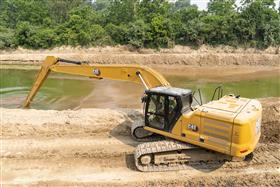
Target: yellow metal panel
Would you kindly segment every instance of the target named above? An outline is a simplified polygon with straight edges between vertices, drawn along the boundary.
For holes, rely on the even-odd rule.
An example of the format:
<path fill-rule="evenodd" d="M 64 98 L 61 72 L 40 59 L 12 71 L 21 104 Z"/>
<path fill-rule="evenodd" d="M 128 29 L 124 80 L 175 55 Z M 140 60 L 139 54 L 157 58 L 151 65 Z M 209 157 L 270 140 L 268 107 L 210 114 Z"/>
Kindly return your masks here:
<path fill-rule="evenodd" d="M 248 104 L 239 115 L 235 118 L 234 122 L 234 126 L 232 139 L 232 143 L 231 154 L 237 156 L 241 157 L 246 155 L 252 152 L 255 148 L 259 140 L 261 133 L 261 120 L 262 108 L 260 102 L 256 100 L 251 100 Z"/>
<path fill-rule="evenodd" d="M 207 149 L 213 150 L 219 152 L 227 154 L 227 152 L 226 152 L 222 149 L 221 149 L 218 147 L 210 145 L 207 145 L 197 141 L 193 140 L 193 139 L 186 136 L 187 137 L 178 136 L 174 134 L 160 130 L 156 129 L 146 126 L 143 128 L 148 131 L 153 132 L 157 134 L 177 140 L 188 143 L 203 147 Z"/>
<path fill-rule="evenodd" d="M 178 120 L 174 126 L 172 130 L 172 134 L 176 135 L 177 136 L 181 136 L 182 132 L 182 126 L 183 116 L 181 116 Z"/>
<path fill-rule="evenodd" d="M 182 124 L 182 134 L 184 134 L 188 139 L 192 139 L 194 141 L 199 142 L 199 133 L 201 128 L 200 119 L 200 115 L 201 111 L 197 110 L 195 111 L 193 111 L 186 113 L 183 114 Z M 197 131 L 193 131 L 193 130 L 187 127 L 190 125 L 195 125 L 197 127 Z"/>
<path fill-rule="evenodd" d="M 150 88 L 151 88 L 159 86 L 169 86 L 169 84 L 163 76 L 150 68 L 138 65 L 100 65 L 96 64 L 98 65 L 82 65 L 78 66 L 74 65 L 54 65 L 50 68 L 52 71 L 57 72 L 77 75 L 84 76 L 92 78 L 103 79 L 103 78 L 115 80 L 130 81 L 136 83 L 142 84 L 141 79 L 137 76 L 137 72 L 139 72 L 143 78 L 149 89 Z M 97 71 L 101 74 L 97 75 L 93 72 Z"/>
<path fill-rule="evenodd" d="M 233 122 L 233 116 L 229 115 L 227 119 L 225 119 L 225 115 L 224 115 L 220 113 L 225 113 L 225 111 L 220 111 L 214 115 L 213 116 L 214 112 L 211 108 L 211 110 L 206 110 L 209 112 L 202 112 L 201 121 L 201 126 L 200 137 L 204 139 L 204 143 L 207 147 L 209 145 L 214 146 L 218 149 L 220 149 L 224 152 L 228 154 L 230 153 L 231 143 L 232 130 Z M 218 115 L 223 115 L 224 119 L 221 117 Z M 210 115 L 208 114 L 211 113 Z"/>

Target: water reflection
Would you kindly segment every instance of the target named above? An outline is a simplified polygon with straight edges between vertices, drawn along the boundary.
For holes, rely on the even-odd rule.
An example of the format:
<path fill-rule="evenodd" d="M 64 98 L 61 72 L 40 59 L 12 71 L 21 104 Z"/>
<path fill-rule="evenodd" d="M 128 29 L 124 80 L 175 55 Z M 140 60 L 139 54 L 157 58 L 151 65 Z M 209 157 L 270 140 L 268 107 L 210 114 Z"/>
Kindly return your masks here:
<path fill-rule="evenodd" d="M 65 109 L 90 108 L 92 107 L 101 108 L 140 108 L 142 104 L 140 100 L 144 90 L 143 86 L 128 82 L 105 80 L 92 80 L 87 78 L 60 74 L 51 74 L 35 98 L 31 106 L 37 109 L 56 109 L 60 110 Z M 275 97 L 280 96 L 280 88 L 279 84 L 280 80 L 280 75 L 254 80 L 246 80 L 234 82 L 218 83 L 209 82 L 201 77 L 201 79 L 192 80 L 185 76 L 171 75 L 165 77 L 174 87 L 188 88 L 194 90 L 201 89 L 203 102 L 206 102 L 210 100 L 216 87 L 222 85 L 224 88 L 224 94 L 232 93 L 236 95 L 240 95 L 244 97 L 254 98 L 267 97 Z M 1 76 L 0 87 L 1 107 L 12 108 L 16 108 L 20 107 L 33 83 L 37 70 L 0 70 Z"/>

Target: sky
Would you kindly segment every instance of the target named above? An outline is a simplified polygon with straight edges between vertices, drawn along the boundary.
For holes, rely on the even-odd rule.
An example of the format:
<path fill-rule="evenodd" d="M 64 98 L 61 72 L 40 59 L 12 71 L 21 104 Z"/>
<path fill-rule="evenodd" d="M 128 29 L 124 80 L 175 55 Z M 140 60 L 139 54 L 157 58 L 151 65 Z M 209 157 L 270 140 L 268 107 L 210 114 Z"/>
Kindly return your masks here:
<path fill-rule="evenodd" d="M 207 7 L 207 3 L 211 0 L 191 0 L 192 5 L 193 4 L 196 4 L 199 8 L 201 10 L 205 10 Z M 278 8 L 280 0 L 275 0 L 276 6 Z M 237 4 L 239 4 L 241 0 L 237 0 Z"/>

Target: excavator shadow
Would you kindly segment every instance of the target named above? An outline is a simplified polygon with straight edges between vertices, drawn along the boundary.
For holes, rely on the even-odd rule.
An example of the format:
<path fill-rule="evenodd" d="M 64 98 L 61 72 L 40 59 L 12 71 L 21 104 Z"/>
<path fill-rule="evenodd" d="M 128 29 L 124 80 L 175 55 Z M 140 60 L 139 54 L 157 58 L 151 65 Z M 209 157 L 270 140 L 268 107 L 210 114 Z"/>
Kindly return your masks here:
<path fill-rule="evenodd" d="M 133 121 L 129 116 L 125 116 L 124 122 L 121 123 L 115 127 L 109 132 L 109 136 L 113 137 L 120 141 L 124 144 L 134 147 L 141 143 L 132 138 L 131 133 L 131 128 Z"/>
<path fill-rule="evenodd" d="M 214 171 L 222 167 L 226 162 L 227 161 L 218 161 L 220 162 L 216 162 L 208 163 L 203 162 L 192 164 L 191 163 L 187 165 L 189 166 L 189 167 L 193 169 L 198 170 L 205 173 L 209 173 Z"/>
<path fill-rule="evenodd" d="M 134 154 L 126 154 L 125 157 L 125 161 L 127 168 L 134 171 L 138 171 L 135 164 L 134 158 Z"/>
<path fill-rule="evenodd" d="M 131 137 L 130 132 L 130 128 L 131 124 L 128 122 L 126 121 L 113 128 L 109 134 L 111 136 L 122 142 L 122 143 L 130 146 L 133 147 L 133 151 L 137 146 L 137 145 L 141 143 L 142 142 L 138 142 Z M 125 153 L 124 160 L 125 158 L 125 163 L 128 169 L 135 171 L 137 171 L 137 169 L 135 165 L 134 157 L 134 153 Z"/>

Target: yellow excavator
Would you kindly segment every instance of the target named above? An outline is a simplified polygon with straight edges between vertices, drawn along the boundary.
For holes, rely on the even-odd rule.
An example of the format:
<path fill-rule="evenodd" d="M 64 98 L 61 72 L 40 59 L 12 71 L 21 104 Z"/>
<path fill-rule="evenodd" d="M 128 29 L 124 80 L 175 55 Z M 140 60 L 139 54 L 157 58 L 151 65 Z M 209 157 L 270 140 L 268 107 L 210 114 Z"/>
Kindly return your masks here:
<path fill-rule="evenodd" d="M 191 90 L 179 88 L 171 87 L 167 80 L 160 74 L 151 68 L 139 65 L 91 65 L 86 62 L 67 60 L 51 56 L 48 56 L 43 63 L 32 88 L 24 103 L 24 107 L 28 107 L 41 86 L 51 71 L 56 72 L 83 76 L 95 79 L 106 79 L 129 81 L 145 85 L 145 91 L 142 100 L 144 107 L 144 123 L 133 125 L 131 132 L 134 138 L 147 140 L 137 146 L 134 155 L 136 168 L 141 171 L 162 171 L 183 169 L 191 163 L 218 161 L 242 160 L 253 152 L 259 140 L 261 132 L 262 107 L 259 101 L 232 95 L 227 95 L 205 104 L 194 106 L 192 104 L 194 96 Z M 161 137 L 162 139 L 154 141 L 148 138 L 154 135 Z"/>

